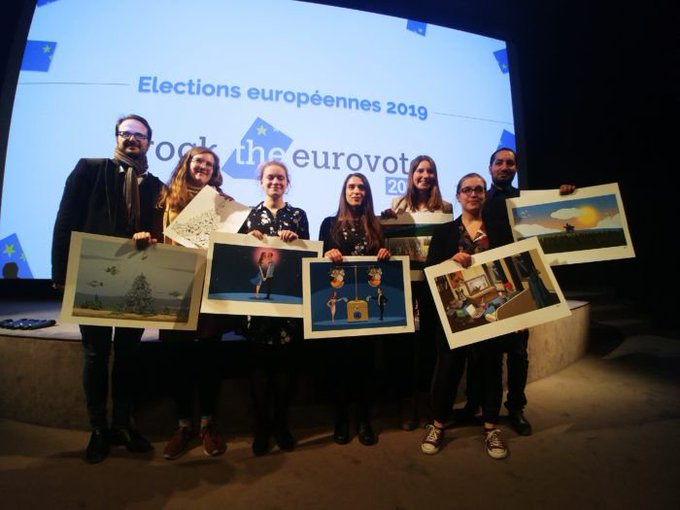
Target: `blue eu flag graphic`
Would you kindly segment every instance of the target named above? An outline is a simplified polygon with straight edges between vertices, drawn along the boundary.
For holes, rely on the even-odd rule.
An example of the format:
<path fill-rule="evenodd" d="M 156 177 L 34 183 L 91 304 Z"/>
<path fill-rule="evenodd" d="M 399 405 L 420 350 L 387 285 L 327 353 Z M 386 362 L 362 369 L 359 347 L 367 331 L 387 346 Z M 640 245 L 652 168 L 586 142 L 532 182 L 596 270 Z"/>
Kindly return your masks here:
<path fill-rule="evenodd" d="M 40 7 L 47 4 L 57 1 L 58 0 L 37 0 L 37 6 Z"/>
<path fill-rule="evenodd" d="M 516 150 L 516 146 L 515 135 L 506 130 L 503 130 L 497 149 L 504 147 L 510 148 L 514 151 Z"/>
<path fill-rule="evenodd" d="M 46 72 L 48 71 L 56 49 L 57 43 L 55 42 L 45 41 L 29 40 L 27 41 L 21 68 L 22 71 L 35 71 Z"/>
<path fill-rule="evenodd" d="M 493 53 L 501 70 L 503 74 L 509 73 L 509 67 L 508 60 L 507 49 L 504 48 Z"/>
<path fill-rule="evenodd" d="M 407 30 L 414 32 L 420 35 L 424 36 L 426 35 L 427 25 L 426 23 L 416 21 L 412 20 L 407 20 L 407 27 L 406 25 Z"/>
<path fill-rule="evenodd" d="M 224 172 L 233 178 L 246 179 L 254 179 L 256 170 L 261 163 L 273 159 L 280 159 L 291 145 L 292 139 L 262 119 L 258 117 L 253 123 L 241 140 L 239 147 L 234 150 L 222 168 Z"/>
<path fill-rule="evenodd" d="M 2 275 L 4 279 L 17 278 L 34 278 L 27 261 L 27 258 L 20 244 L 17 234 L 12 234 L 0 241 L 0 260 L 2 267 Z"/>

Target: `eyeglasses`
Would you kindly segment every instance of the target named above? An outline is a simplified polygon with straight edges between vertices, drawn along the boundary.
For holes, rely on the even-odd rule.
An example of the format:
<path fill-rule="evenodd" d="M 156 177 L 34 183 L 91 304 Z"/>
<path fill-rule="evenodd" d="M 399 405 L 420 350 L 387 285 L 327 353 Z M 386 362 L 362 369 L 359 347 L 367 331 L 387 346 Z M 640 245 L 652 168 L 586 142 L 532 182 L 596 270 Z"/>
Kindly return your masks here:
<path fill-rule="evenodd" d="M 473 187 L 469 186 L 464 187 L 460 189 L 460 193 L 462 193 L 466 195 L 470 195 L 474 192 L 478 194 L 482 194 L 485 192 L 485 188 L 482 186 L 478 185 Z"/>
<path fill-rule="evenodd" d="M 148 140 L 148 136 L 140 133 L 127 131 L 118 131 L 116 134 L 126 140 L 135 139 L 139 141 L 146 141 Z"/>
<path fill-rule="evenodd" d="M 192 158 L 192 162 L 200 166 L 205 166 L 212 169 L 214 167 L 213 163 L 207 160 L 200 157 L 200 156 L 196 156 Z"/>

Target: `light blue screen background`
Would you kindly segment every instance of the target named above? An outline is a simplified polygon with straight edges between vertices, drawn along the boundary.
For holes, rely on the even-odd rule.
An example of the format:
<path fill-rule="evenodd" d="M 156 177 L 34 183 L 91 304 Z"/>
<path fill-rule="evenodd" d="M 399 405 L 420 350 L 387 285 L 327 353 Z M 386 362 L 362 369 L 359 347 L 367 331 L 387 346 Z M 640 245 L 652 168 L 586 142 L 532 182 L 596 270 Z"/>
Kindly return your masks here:
<path fill-rule="evenodd" d="M 514 129 L 509 73 L 502 71 L 493 53 L 506 48 L 503 41 L 427 24 L 424 36 L 407 28 L 407 20 L 332 7 L 291 1 L 160 0 L 101 2 L 86 0 L 58 0 L 37 6 L 28 39 L 57 43 L 47 71 L 21 70 L 12 116 L 0 218 L 0 239 L 16 234 L 35 278 L 49 278 L 52 227 L 66 178 L 80 157 L 110 157 L 115 144 L 114 125 L 119 116 L 135 112 L 149 119 L 155 140 L 148 154 L 151 172 L 166 182 L 182 150 L 193 144 L 213 146 L 224 166 L 259 118 L 280 132 L 272 139 L 250 138 L 267 153 L 283 138 L 291 145 L 280 152 L 290 171 L 292 186 L 286 200 L 307 212 L 313 239 L 323 218 L 336 212 L 342 182 L 349 171 L 361 171 L 370 179 L 376 211 L 382 211 L 405 186 L 394 181 L 405 178 L 411 158 L 426 153 L 436 160 L 445 200 L 454 201 L 455 182 L 465 173 L 475 171 L 487 176 L 488 157 Z M 238 87 L 240 97 L 152 92 L 139 83 L 153 78 L 174 83 L 200 80 L 202 85 Z M 236 178 L 225 168 L 224 191 L 246 205 L 255 205 L 264 197 L 250 166 L 241 168 L 248 178 Z M 378 105 L 380 111 L 367 111 L 306 103 L 298 106 L 296 98 L 313 95 L 354 98 Z M 313 152 L 341 153 L 338 169 L 313 167 Z M 249 98 L 249 88 L 291 92 L 276 101 Z M 389 102 L 404 104 L 405 115 L 387 113 Z M 425 121 L 414 115 L 419 109 L 428 111 Z M 260 161 L 258 151 L 250 161 L 254 168 Z M 310 156 L 303 165 L 302 151 Z"/>

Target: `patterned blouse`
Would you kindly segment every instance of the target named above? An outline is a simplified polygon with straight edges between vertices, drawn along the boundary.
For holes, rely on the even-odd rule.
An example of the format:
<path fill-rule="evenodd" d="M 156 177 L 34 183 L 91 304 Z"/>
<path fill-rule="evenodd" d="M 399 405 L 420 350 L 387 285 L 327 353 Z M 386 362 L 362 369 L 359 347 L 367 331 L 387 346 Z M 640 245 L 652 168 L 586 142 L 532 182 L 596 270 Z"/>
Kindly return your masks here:
<path fill-rule="evenodd" d="M 275 217 L 262 202 L 252 209 L 238 233 L 248 233 L 256 229 L 268 236 L 277 237 L 280 230 L 290 230 L 296 233 L 300 239 L 309 239 L 309 225 L 305 211 L 291 206 L 287 202 L 282 209 L 278 210 Z M 285 345 L 302 336 L 302 324 L 301 319 L 249 316 L 246 327 L 246 335 L 249 340 L 266 345 Z"/>
<path fill-rule="evenodd" d="M 368 242 L 361 222 L 357 220 L 352 222 L 344 224 L 340 231 L 343 240 L 342 247 L 345 248 L 341 250 L 342 254 L 347 253 L 352 256 L 360 256 L 367 255 L 368 249 Z"/>
<path fill-rule="evenodd" d="M 458 245 L 460 249 L 466 253 L 471 254 L 479 253 L 489 249 L 489 239 L 485 232 L 485 227 L 483 223 L 476 234 L 474 240 L 469 233 L 461 220 L 459 227 L 459 241 Z"/>
<path fill-rule="evenodd" d="M 280 230 L 290 230 L 296 233 L 300 239 L 309 240 L 309 226 L 307 217 L 305 211 L 299 208 L 295 208 L 286 202 L 284 207 L 278 210 L 275 217 L 268 208 L 264 206 L 264 202 L 260 202 L 256 207 L 252 209 L 246 220 L 240 230 L 239 233 L 248 233 L 253 230 L 258 230 L 265 235 L 276 237 Z"/>
<path fill-rule="evenodd" d="M 331 234 L 333 227 L 337 220 L 335 217 L 326 217 L 322 223 L 320 229 L 319 238 L 324 244 L 323 251 L 325 252 L 333 248 L 337 248 L 344 256 L 368 256 L 377 254 L 378 249 L 369 250 L 369 244 L 364 229 L 363 225 L 360 220 L 349 222 L 345 222 L 340 231 L 341 240 L 338 245 L 332 239 Z"/>

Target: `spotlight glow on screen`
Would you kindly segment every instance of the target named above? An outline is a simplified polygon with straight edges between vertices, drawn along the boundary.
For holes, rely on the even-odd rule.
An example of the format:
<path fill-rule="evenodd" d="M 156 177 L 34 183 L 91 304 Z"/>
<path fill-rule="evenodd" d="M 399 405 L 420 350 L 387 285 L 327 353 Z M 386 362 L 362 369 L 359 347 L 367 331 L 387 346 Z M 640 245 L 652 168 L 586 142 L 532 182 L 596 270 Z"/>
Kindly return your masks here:
<path fill-rule="evenodd" d="M 0 248 L 7 263 L 8 240 L 17 240 L 11 255 L 24 261 L 19 277 L 49 278 L 52 228 L 66 178 L 80 157 L 111 157 L 115 143 L 114 128 L 117 118 L 132 112 L 148 118 L 155 138 L 148 154 L 150 171 L 166 182 L 179 157 L 192 145 L 210 146 L 221 158 L 225 192 L 246 205 L 257 205 L 264 195 L 255 178 L 257 165 L 270 158 L 281 159 L 289 167 L 292 185 L 286 200 L 307 212 L 313 239 L 323 218 L 336 212 L 343 181 L 348 172 L 364 172 L 372 187 L 376 212 L 388 208 L 392 198 L 405 192 L 409 161 L 422 153 L 435 158 L 444 198 L 453 202 L 455 185 L 461 175 L 475 171 L 487 176 L 488 156 L 501 145 L 514 147 L 514 121 L 505 41 L 404 19 L 322 5 L 280 0 L 244 1 L 199 0 L 195 1 L 165 0 L 94 2 L 87 0 L 56 0 L 37 2 L 17 86 L 9 136 L 0 219 Z"/>

